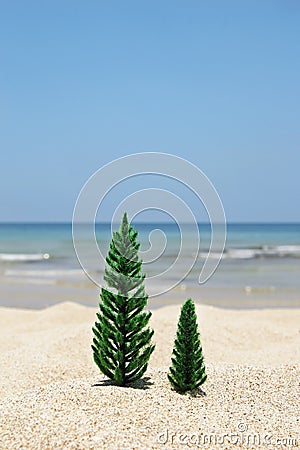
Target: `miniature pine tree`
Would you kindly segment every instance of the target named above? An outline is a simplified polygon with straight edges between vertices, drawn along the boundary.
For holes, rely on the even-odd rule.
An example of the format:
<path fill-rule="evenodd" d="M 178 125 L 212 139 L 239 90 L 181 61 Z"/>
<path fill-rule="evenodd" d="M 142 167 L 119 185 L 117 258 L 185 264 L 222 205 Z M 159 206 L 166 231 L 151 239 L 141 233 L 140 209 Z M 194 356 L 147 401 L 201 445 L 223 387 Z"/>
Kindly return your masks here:
<path fill-rule="evenodd" d="M 174 343 L 173 356 L 171 359 L 172 364 L 169 370 L 168 378 L 173 387 L 179 392 L 183 393 L 188 391 L 192 391 L 201 386 L 206 381 L 207 377 L 205 370 L 204 359 L 198 330 L 196 313 L 195 309 L 195 305 L 192 299 L 188 299 L 182 306 L 178 325 L 176 338 Z"/>
<path fill-rule="evenodd" d="M 148 296 L 145 292 L 143 283 L 145 276 L 141 271 L 142 262 L 138 255 L 138 250 L 140 245 L 137 241 L 138 232 L 128 223 L 127 215 L 125 212 L 118 232 L 113 232 L 113 237 L 106 260 L 107 264 L 104 275 L 104 279 L 109 287 L 115 291 L 102 288 L 100 296 L 102 301 L 99 305 L 100 312 L 96 313 L 98 320 L 93 328 L 94 336 L 92 348 L 95 362 L 103 374 L 122 387 L 141 378 L 145 372 L 151 355 L 155 346 L 150 342 L 154 332 L 147 326 L 152 312 L 143 311 L 147 303 Z"/>

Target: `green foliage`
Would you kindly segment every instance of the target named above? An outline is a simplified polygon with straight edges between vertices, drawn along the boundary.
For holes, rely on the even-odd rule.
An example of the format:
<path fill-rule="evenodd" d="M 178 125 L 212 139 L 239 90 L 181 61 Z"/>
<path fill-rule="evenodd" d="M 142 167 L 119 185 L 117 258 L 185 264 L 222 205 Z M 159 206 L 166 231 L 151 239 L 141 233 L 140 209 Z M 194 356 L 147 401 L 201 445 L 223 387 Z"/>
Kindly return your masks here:
<path fill-rule="evenodd" d="M 139 244 L 137 240 L 137 231 L 129 223 L 125 212 L 119 231 L 113 233 L 113 237 L 106 260 L 107 264 L 104 275 L 104 279 L 109 287 L 115 291 L 102 288 L 100 296 L 102 301 L 99 305 L 100 312 L 97 313 L 97 320 L 93 328 L 94 336 L 92 348 L 95 363 L 105 375 L 119 385 L 124 386 L 142 377 L 146 370 L 151 355 L 155 346 L 150 342 L 154 332 L 147 326 L 152 312 L 143 311 L 147 303 L 148 297 L 145 291 L 143 283 L 145 275 L 141 273 L 142 262 L 138 256 Z"/>
<path fill-rule="evenodd" d="M 183 393 L 188 391 L 192 391 L 199 387 L 206 381 L 207 377 L 205 370 L 204 360 L 197 323 L 197 318 L 195 309 L 195 305 L 192 299 L 188 299 L 182 307 L 178 325 L 176 338 L 174 343 L 173 356 L 171 359 L 172 364 L 169 370 L 168 379 L 177 392 Z"/>

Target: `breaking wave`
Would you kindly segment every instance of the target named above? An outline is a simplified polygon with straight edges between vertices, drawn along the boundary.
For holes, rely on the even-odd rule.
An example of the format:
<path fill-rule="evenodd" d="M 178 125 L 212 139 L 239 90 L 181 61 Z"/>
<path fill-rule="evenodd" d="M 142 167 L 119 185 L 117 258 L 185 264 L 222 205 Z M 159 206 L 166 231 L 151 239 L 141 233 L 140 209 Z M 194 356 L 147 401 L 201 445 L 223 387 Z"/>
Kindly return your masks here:
<path fill-rule="evenodd" d="M 7 262 L 35 262 L 37 261 L 48 260 L 51 256 L 47 253 L 27 254 L 19 253 L 0 253 L 0 261 Z"/>

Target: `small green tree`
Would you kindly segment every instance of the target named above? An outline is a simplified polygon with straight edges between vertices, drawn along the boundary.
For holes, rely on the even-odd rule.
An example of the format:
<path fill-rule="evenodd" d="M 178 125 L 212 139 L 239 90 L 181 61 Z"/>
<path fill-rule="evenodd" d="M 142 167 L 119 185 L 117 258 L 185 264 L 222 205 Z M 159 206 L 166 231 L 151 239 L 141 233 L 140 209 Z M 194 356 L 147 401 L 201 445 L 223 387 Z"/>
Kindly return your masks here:
<path fill-rule="evenodd" d="M 168 378 L 175 390 L 182 393 L 194 390 L 202 385 L 206 381 L 207 377 L 205 370 L 204 360 L 197 323 L 197 318 L 195 309 L 195 305 L 192 299 L 188 299 L 182 306 L 178 325 L 176 338 L 174 343 L 173 356 L 171 359 L 172 364 L 169 370 Z"/>
<path fill-rule="evenodd" d="M 125 212 L 118 232 L 113 232 L 113 237 L 106 260 L 107 264 L 104 275 L 104 279 L 109 287 L 115 291 L 102 288 L 100 296 L 102 301 L 99 305 L 100 312 L 97 313 L 97 320 L 93 328 L 94 336 L 92 348 L 95 363 L 105 375 L 119 385 L 124 386 L 142 377 L 146 370 L 151 355 L 155 346 L 150 343 L 154 332 L 147 326 L 152 312 L 143 311 L 147 303 L 148 296 L 146 295 L 143 283 L 145 275 L 141 273 L 142 262 L 138 255 L 138 250 L 140 245 L 137 241 L 138 232 L 128 223 L 127 215 Z"/>

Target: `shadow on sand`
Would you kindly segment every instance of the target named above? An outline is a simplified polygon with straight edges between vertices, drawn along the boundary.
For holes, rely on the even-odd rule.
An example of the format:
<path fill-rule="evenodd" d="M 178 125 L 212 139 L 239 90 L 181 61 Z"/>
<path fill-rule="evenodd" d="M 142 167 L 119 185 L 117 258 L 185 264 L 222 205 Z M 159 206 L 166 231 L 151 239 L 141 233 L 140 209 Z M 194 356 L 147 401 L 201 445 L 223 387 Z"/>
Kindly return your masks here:
<path fill-rule="evenodd" d="M 154 384 L 151 380 L 150 377 L 144 377 L 141 379 L 133 382 L 123 387 L 127 388 L 138 389 L 148 389 Z M 119 386 L 117 383 L 112 380 L 106 380 L 108 379 L 101 381 L 92 385 L 92 387 L 114 386 Z"/>

